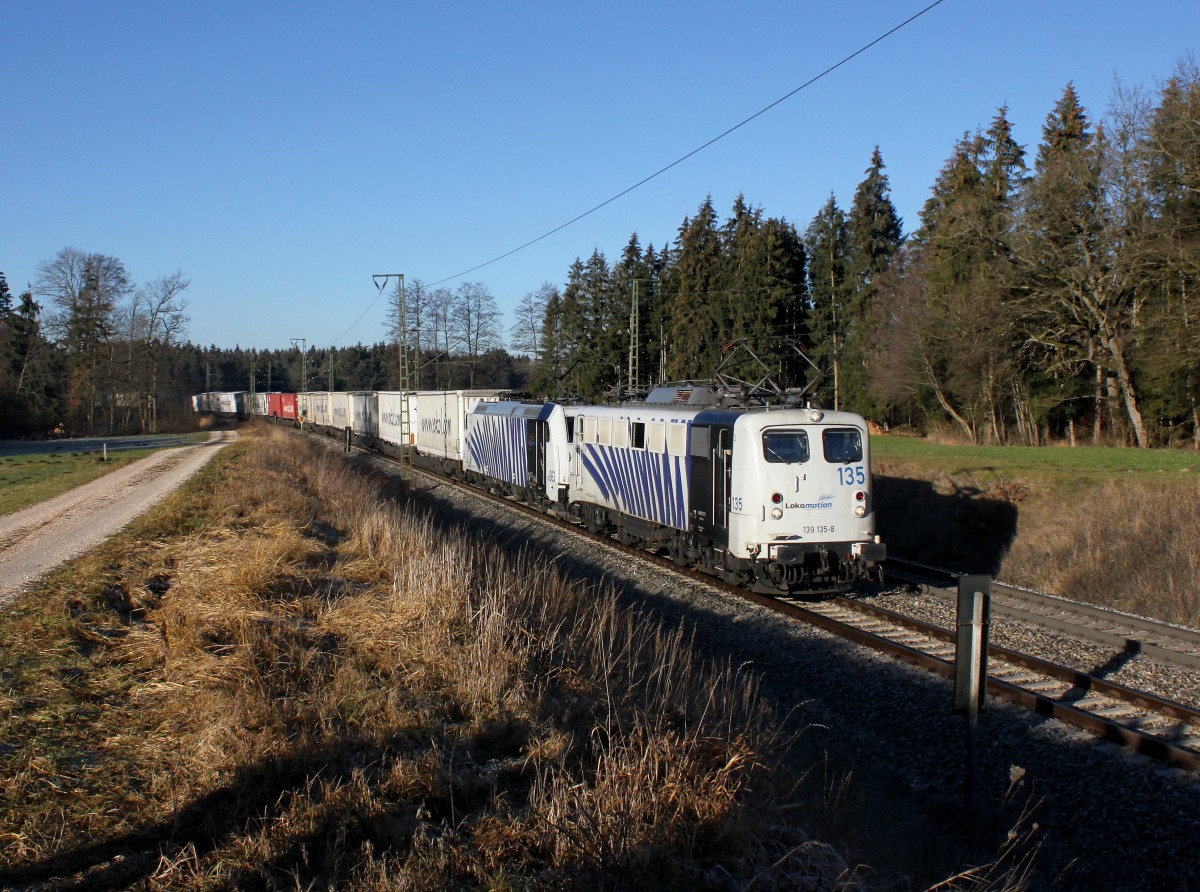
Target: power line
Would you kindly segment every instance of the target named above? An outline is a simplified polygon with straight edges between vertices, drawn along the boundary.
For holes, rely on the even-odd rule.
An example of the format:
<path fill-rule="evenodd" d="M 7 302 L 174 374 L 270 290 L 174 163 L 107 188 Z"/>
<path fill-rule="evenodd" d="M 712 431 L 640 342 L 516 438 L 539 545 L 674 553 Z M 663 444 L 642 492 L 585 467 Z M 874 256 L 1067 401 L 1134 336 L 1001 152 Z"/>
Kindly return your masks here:
<path fill-rule="evenodd" d="M 936 0 L 784 95 L 691 151 L 602 202 L 523 244 L 475 266 L 429 284 L 434 287 L 470 274 L 509 257 L 553 235 L 616 201 L 703 151 L 824 78 L 942 4 L 946 0 Z M 346 331 L 332 343 L 337 343 L 357 325 L 377 303 L 381 295 L 378 295 Z"/>
<path fill-rule="evenodd" d="M 935 0 L 929 5 L 848 55 L 783 96 L 691 151 L 613 196 L 537 237 L 523 244 L 478 265 L 432 283 L 430 288 L 462 277 L 506 258 L 545 239 L 614 202 L 701 152 L 830 74 L 940 5 L 946 0 Z"/>

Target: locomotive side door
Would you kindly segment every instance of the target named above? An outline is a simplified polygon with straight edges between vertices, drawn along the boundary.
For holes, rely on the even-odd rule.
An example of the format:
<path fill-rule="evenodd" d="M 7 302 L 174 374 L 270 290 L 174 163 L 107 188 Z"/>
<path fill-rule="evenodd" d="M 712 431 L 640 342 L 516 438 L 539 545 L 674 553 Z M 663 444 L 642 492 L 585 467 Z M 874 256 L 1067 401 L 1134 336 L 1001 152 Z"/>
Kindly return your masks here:
<path fill-rule="evenodd" d="M 700 418 L 691 424 L 689 450 L 690 457 L 689 484 L 689 526 L 693 531 L 723 547 L 727 541 L 730 503 L 732 428 L 726 420 Z"/>
<path fill-rule="evenodd" d="M 730 485 L 732 465 L 732 428 L 715 428 L 717 435 L 713 444 L 712 466 L 713 478 L 712 494 L 713 498 L 713 526 L 720 528 L 727 528 L 730 496 Z"/>
<path fill-rule="evenodd" d="M 549 437 L 548 422 L 528 419 L 526 423 L 527 455 L 529 473 L 528 488 L 544 493 L 546 484 L 546 456 Z"/>

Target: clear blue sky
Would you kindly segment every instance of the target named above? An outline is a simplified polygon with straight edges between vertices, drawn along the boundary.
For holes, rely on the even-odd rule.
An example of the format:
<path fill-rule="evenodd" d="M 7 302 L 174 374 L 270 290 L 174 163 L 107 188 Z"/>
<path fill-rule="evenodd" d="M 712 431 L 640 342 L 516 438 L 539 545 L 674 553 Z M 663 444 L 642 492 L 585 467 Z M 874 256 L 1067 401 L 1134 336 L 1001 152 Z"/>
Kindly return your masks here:
<path fill-rule="evenodd" d="M 929 0 L 823 2 L 507 3 L 160 2 L 0 0 L 0 265 L 16 295 L 36 278 L 36 266 L 66 246 L 118 256 L 138 283 L 181 270 L 190 280 L 190 339 L 201 344 L 283 347 L 298 336 L 321 346 L 383 340 L 385 310 L 370 277 L 396 271 L 434 283 L 502 254 L 609 198 L 749 116 L 926 6 Z M 986 124 L 1006 103 L 1019 140 L 1032 151 L 1047 113 L 1071 80 L 1095 119 L 1104 113 L 1116 79 L 1152 90 L 1200 40 L 1200 3 L 1193 1 L 945 0 L 940 6 L 840 69 L 649 184 L 526 250 L 447 284 L 485 283 L 505 312 L 545 280 L 561 284 L 572 260 L 598 248 L 615 260 L 632 232 L 661 248 L 709 193 L 723 219 L 739 191 L 766 212 L 806 226 L 831 192 L 846 207 L 878 143 L 907 232 L 913 229 L 933 179 L 959 136 Z"/>

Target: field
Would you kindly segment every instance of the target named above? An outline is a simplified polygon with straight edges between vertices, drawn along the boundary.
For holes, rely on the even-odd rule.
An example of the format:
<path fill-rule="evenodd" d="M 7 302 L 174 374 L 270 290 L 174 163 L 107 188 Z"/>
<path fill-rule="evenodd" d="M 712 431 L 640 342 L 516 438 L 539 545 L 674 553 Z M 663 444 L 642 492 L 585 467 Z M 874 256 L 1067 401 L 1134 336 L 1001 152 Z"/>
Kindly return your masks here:
<path fill-rule="evenodd" d="M 940 445 L 924 439 L 895 436 L 877 436 L 871 439 L 876 465 L 922 468 L 925 472 L 956 476 L 968 475 L 982 482 L 996 482 L 1019 479 L 1031 484 L 1077 489 L 1118 480 L 1145 482 L 1178 482 L 1184 484 L 1200 479 L 1200 452 L 1189 450 L 1147 450 L 1107 447 L 1005 447 Z"/>
<path fill-rule="evenodd" d="M 247 433 L 187 486 L 118 538 L 52 576 L 0 622 L 0 888 L 682 889 L 920 888 L 968 863 L 985 865 L 937 885 L 936 889 L 1020 889 L 1020 874 L 1001 853 L 917 850 L 913 834 L 950 846 L 936 825 L 889 835 L 888 818 L 909 808 L 906 791 L 824 762 L 795 764 L 805 730 L 773 714 L 752 672 L 697 657 L 687 634 L 601 585 L 571 577 L 554 558 L 467 538 L 450 523 L 435 521 L 395 478 L 377 476 L 367 464 L 278 430 Z M 1174 618 L 1196 616 L 1197 456 L 1115 450 L 970 449 L 881 436 L 875 454 L 882 533 L 893 550 L 966 569 L 993 565 L 1000 576 Z"/>
<path fill-rule="evenodd" d="M 966 572 L 986 572 L 1013 583 L 1194 626 L 1200 626 L 1200 517 L 1200 454 L 1190 450 L 1140 450 L 1097 447 L 1055 448 L 944 446 L 913 438 L 880 436 L 873 439 L 880 531 L 894 553 Z"/>
<path fill-rule="evenodd" d="M 144 449 L 108 453 L 108 461 L 102 461 L 99 453 L 62 453 L 0 456 L 0 515 L 7 514 L 41 502 L 114 471 L 151 454 L 154 450 Z"/>

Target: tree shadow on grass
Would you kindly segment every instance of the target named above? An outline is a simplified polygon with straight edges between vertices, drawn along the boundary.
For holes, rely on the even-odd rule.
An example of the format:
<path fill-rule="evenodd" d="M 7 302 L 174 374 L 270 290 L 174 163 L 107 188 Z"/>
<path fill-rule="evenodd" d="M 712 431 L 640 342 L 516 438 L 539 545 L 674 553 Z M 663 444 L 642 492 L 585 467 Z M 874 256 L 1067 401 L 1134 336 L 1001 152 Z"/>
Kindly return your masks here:
<path fill-rule="evenodd" d="M 992 495 L 976 487 L 954 486 L 951 493 L 940 493 L 932 482 L 876 474 L 874 494 L 878 531 L 892 554 L 961 572 L 996 575 L 1017 534 L 1019 508 L 1012 501 Z"/>

